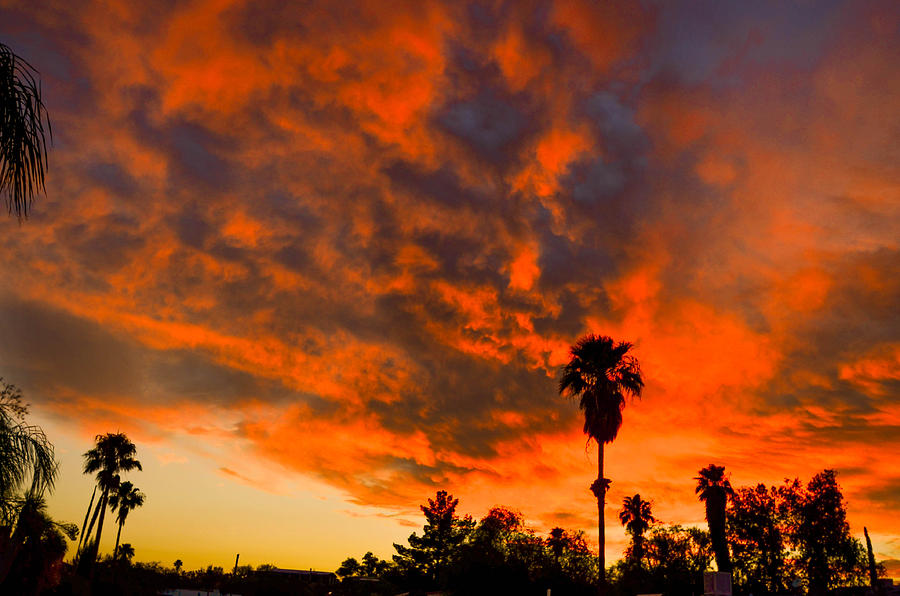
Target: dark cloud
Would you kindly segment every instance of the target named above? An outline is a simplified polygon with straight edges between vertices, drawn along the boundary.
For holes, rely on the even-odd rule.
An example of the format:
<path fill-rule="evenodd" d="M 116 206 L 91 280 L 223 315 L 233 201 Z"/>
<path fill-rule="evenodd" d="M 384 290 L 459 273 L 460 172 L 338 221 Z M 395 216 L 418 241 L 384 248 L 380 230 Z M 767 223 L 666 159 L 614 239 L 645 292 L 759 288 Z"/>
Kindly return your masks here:
<path fill-rule="evenodd" d="M 39 303 L 26 303 L 7 297 L 0 308 L 0 333 L 4 337 L 2 359 L 8 367 L 4 374 L 28 390 L 30 400 L 55 400 L 57 395 L 80 395 L 116 398 L 127 396 L 156 405 L 187 400 L 210 404 L 228 405 L 249 398 L 279 401 L 301 401 L 318 404 L 319 398 L 289 390 L 280 383 L 212 362 L 197 352 L 181 350 L 153 350 L 124 335 L 113 332 L 90 320 L 73 316 Z"/>
<path fill-rule="evenodd" d="M 512 98 L 505 99 L 496 93 L 482 91 L 475 97 L 450 103 L 442 109 L 437 117 L 438 123 L 447 131 L 464 142 L 479 155 L 493 163 L 502 164 L 514 160 L 534 129 L 539 117 L 518 106 Z"/>

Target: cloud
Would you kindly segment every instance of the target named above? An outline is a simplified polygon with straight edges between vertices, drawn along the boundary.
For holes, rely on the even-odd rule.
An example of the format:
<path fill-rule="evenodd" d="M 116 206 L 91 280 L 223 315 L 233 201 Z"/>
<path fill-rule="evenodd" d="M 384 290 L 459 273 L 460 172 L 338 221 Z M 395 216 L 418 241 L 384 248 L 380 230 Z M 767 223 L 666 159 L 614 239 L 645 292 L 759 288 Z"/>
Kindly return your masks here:
<path fill-rule="evenodd" d="M 595 331 L 633 342 L 648 382 L 643 400 L 631 405 L 609 461 L 614 501 L 631 491 L 652 497 L 661 517 L 674 522 L 699 520 L 690 480 L 711 459 L 727 464 L 737 484 L 810 476 L 824 466 L 841 468 L 859 520 L 891 505 L 881 472 L 897 442 L 898 250 L 897 128 L 896 17 L 889 4 L 820 7 L 599 5 L 576 2 L 471 6 L 427 2 L 399 3 L 391 11 L 340 3 L 290 8 L 234 2 L 174 5 L 162 12 L 125 4 L 109 10 L 0 9 L 3 32 L 39 66 L 57 137 L 45 196 L 26 226 L 10 226 L 0 268 L 8 282 L 0 305 L 4 375 L 29 389 L 41 405 L 87 429 L 120 425 L 208 458 L 222 475 L 254 477 L 227 462 L 231 441 L 256 461 L 337 486 L 354 502 L 408 512 L 436 488 L 449 488 L 473 508 L 527 502 L 529 520 L 589 528 L 591 453 L 585 450 L 576 407 L 557 396 L 554 377 L 577 336 Z M 884 515 L 877 520 L 888 535 L 900 529 Z"/>

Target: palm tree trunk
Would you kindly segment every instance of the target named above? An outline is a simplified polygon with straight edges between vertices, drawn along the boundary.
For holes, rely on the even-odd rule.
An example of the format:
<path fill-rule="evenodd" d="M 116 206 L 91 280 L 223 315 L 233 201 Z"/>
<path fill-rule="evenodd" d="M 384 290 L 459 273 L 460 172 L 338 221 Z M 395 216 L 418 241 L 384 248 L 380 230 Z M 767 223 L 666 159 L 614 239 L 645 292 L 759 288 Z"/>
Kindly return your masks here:
<path fill-rule="evenodd" d="M 84 535 L 90 513 L 93 506 L 96 494 L 97 486 L 95 485 L 93 490 L 91 499 L 84 520 L 79 537 L 79 541 L 76 550 L 76 554 L 78 553 L 81 547 L 82 543 L 84 539 Z"/>
<path fill-rule="evenodd" d="M 605 561 L 605 492 L 606 494 L 604 479 L 604 444 L 602 440 L 598 440 L 598 482 L 600 486 L 600 491 L 597 496 L 598 506 L 599 522 L 598 526 L 599 534 L 598 563 L 598 593 L 602 593 L 606 584 Z"/>
<path fill-rule="evenodd" d="M 85 534 L 83 544 L 86 549 L 89 543 L 89 539 L 93 530 L 94 526 L 98 519 L 100 512 L 101 506 L 103 502 L 106 492 L 105 490 L 101 495 L 101 499 L 97 503 L 95 507 L 94 512 L 87 530 L 87 533 Z"/>
<path fill-rule="evenodd" d="M 119 547 L 120 538 L 122 527 L 124 524 L 124 520 L 120 520 L 118 528 L 117 536 L 113 555 L 113 559 L 116 563 L 117 566 L 117 555 Z"/>
<path fill-rule="evenodd" d="M 96 538 L 96 542 L 97 548 L 95 552 L 95 562 L 99 552 L 100 540 L 101 540 L 103 524 L 108 501 L 108 491 L 105 490 L 103 496 L 101 500 L 101 508 L 100 515 L 97 528 Z"/>
<path fill-rule="evenodd" d="M 707 499 L 707 516 L 710 533 L 718 571 L 730 573 L 732 572 L 727 540 L 725 532 L 725 499 L 724 495 L 720 496 L 716 495 Z"/>

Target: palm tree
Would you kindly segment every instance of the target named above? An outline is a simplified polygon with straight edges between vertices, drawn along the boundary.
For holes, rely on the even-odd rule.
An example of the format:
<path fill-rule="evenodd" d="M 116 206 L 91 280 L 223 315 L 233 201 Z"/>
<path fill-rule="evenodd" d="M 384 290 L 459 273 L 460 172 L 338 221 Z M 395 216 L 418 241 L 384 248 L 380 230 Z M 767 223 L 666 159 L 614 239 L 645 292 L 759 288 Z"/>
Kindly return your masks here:
<path fill-rule="evenodd" d="M 0 520 L 11 511 L 7 508 L 12 506 L 20 490 L 27 488 L 27 495 L 40 497 L 46 489 L 52 489 L 58 470 L 53 447 L 41 429 L 26 422 L 27 406 L 22 404 L 21 391 L 14 385 L 7 383 L 0 376 Z"/>
<path fill-rule="evenodd" d="M 90 553 L 88 562 L 93 563 L 96 557 L 100 542 L 105 514 L 109 501 L 110 494 L 117 490 L 120 482 L 119 472 L 127 472 L 135 469 L 142 470 L 142 466 L 136 458 L 136 447 L 127 437 L 124 433 L 108 433 L 95 436 L 95 446 L 84 454 L 84 462 L 83 473 L 88 474 L 96 473 L 97 486 L 101 491 L 101 495 L 96 505 L 92 519 L 83 542 L 85 550 Z M 97 530 L 93 545 L 89 540 L 94 524 L 98 517 Z"/>
<path fill-rule="evenodd" d="M 109 503 L 112 510 L 117 512 L 118 529 L 113 558 L 117 561 L 117 556 L 122 528 L 130 512 L 144 504 L 145 495 L 138 490 L 131 482 L 126 481 L 119 484 L 117 491 L 110 498 Z"/>
<path fill-rule="evenodd" d="M 79 537 L 78 544 L 76 548 L 76 553 L 80 551 L 84 537 L 90 513 L 93 508 L 94 501 L 96 496 L 97 489 L 97 485 L 95 483 L 93 490 L 91 499 L 89 503 L 89 506 L 86 512 Z"/>
<path fill-rule="evenodd" d="M 590 334 L 579 339 L 570 349 L 570 361 L 562 368 L 559 381 L 559 394 L 579 399 L 579 406 L 584 415 L 584 433 L 598 444 L 598 477 L 589 488 L 597 499 L 599 519 L 599 548 L 598 557 L 600 590 L 605 583 L 605 537 L 604 518 L 605 496 L 611 481 L 603 476 L 604 454 L 604 444 L 614 441 L 622 424 L 622 411 L 625 407 L 626 397 L 640 397 L 644 385 L 638 361 L 628 353 L 633 346 L 627 342 L 616 343 L 609 337 Z"/>
<path fill-rule="evenodd" d="M 44 190 L 44 171 L 47 164 L 47 151 L 45 133 L 52 138 L 52 131 L 45 107 L 41 98 L 41 89 L 36 70 L 27 62 L 18 56 L 7 46 L 0 42 L 0 194 L 5 194 L 8 210 L 20 219 L 28 214 L 28 210 L 35 193 Z"/>
<path fill-rule="evenodd" d="M 3 582 L 4 594 L 37 594 L 52 586 L 48 584 L 54 568 L 58 568 L 67 550 L 66 539 L 75 540 L 78 530 L 75 524 L 57 522 L 48 516 L 46 504 L 43 496 L 27 495 L 21 501 L 14 533 L 17 537 L 18 546 L 13 554 L 14 560 L 8 574 Z"/>
<path fill-rule="evenodd" d="M 633 547 L 632 548 L 632 558 L 639 563 L 643 560 L 643 546 L 644 534 L 649 528 L 651 523 L 656 521 L 651 512 L 651 506 L 649 502 L 642 500 L 639 494 L 636 494 L 632 497 L 626 497 L 623 501 L 623 508 L 618 515 L 621 523 L 632 536 Z"/>
<path fill-rule="evenodd" d="M 27 406 L 23 405 L 21 393 L 18 388 L 0 378 L 0 584 L 4 580 L 16 555 L 26 538 L 21 524 L 27 503 L 39 501 L 46 490 L 52 490 L 58 471 L 53 446 L 39 427 L 28 424 L 25 418 Z"/>
<path fill-rule="evenodd" d="M 731 572 L 731 566 L 727 542 L 725 535 L 726 511 L 727 498 L 734 495 L 730 482 L 725 476 L 725 467 L 712 464 L 699 471 L 699 476 L 694 478 L 699 482 L 695 490 L 701 500 L 705 503 L 706 515 L 717 566 L 718 570 L 722 572 Z"/>
<path fill-rule="evenodd" d="M 183 563 L 181 559 L 176 559 L 176 560 L 173 565 L 176 572 L 176 574 L 180 574 L 181 569 L 183 565 Z"/>
<path fill-rule="evenodd" d="M 121 560 L 125 560 L 130 563 L 132 559 L 135 555 L 135 551 L 133 546 L 129 543 L 123 543 L 120 548 L 119 559 L 115 559 L 116 561 Z"/>
<path fill-rule="evenodd" d="M 555 564 L 558 569 L 560 566 L 560 561 L 567 539 L 567 533 L 562 527 L 554 527 L 550 532 L 546 543 L 550 548 L 553 555 Z"/>

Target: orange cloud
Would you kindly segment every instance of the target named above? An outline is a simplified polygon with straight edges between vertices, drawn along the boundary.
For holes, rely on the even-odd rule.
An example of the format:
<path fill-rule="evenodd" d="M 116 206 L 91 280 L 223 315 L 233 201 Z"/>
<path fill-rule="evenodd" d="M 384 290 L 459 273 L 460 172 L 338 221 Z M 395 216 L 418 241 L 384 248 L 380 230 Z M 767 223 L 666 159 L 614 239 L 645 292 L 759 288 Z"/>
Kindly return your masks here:
<path fill-rule="evenodd" d="M 714 14 L 561 1 L 543 10 L 506 3 L 476 11 L 445 3 L 395 3 L 388 7 L 313 4 L 303 9 L 209 0 L 161 12 L 116 1 L 84 11 L 21 9 L 9 13 L 12 40 L 35 52 L 59 142 L 52 152 L 48 191 L 27 224 L 10 227 L 0 266 L 5 278 L 2 360 L 35 389 L 36 402 L 85 436 L 115 427 L 253 485 L 254 463 L 286 469 L 305 482 L 326 482 L 351 501 L 405 515 L 436 488 L 449 488 L 476 515 L 499 502 L 516 506 L 539 525 L 569 522 L 591 529 L 593 450 L 586 450 L 576 405 L 557 397 L 554 378 L 578 335 L 595 331 L 633 342 L 647 381 L 643 400 L 629 406 L 621 436 L 610 449 L 611 503 L 640 490 L 668 522 L 701 522 L 691 478 L 712 459 L 728 466 L 737 485 L 812 474 L 825 464 L 843 469 L 854 529 L 862 519 L 882 528 L 879 551 L 896 557 L 888 459 L 867 446 L 896 447 L 900 212 L 893 130 L 897 129 L 896 12 L 872 4 L 825 17 L 798 6 L 802 19 L 743 8 Z M 626 537 L 616 528 L 608 548 L 617 557 Z M 808 24 L 810 35 L 797 35 L 795 21 Z"/>

